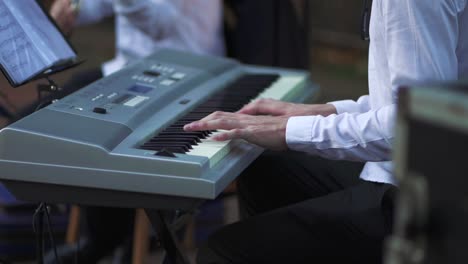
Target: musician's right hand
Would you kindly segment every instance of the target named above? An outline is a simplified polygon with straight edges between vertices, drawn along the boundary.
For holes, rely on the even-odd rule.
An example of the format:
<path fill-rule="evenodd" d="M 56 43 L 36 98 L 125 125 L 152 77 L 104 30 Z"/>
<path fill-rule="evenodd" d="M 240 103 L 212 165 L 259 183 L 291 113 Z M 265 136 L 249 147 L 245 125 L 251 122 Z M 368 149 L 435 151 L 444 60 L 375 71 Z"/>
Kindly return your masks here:
<path fill-rule="evenodd" d="M 188 132 L 196 131 L 215 130 L 225 130 L 211 137 L 214 141 L 222 141 L 234 139 L 242 139 L 267 149 L 281 151 L 288 149 L 285 136 L 288 117 L 282 116 L 251 115 L 218 111 L 217 111 L 199 120 L 191 123 L 184 126 L 184 130 Z"/>
<path fill-rule="evenodd" d="M 331 114 L 336 114 L 336 109 L 333 105 L 329 104 L 299 104 L 286 102 L 270 99 L 259 99 L 243 107 L 238 113 L 252 115 L 260 115 L 283 116 L 303 116 L 318 115 L 327 116 Z"/>
<path fill-rule="evenodd" d="M 76 18 L 77 14 L 77 10 L 75 5 L 73 5 L 71 0 L 55 0 L 51 7 L 50 12 L 50 16 L 55 20 L 57 24 L 65 35 L 70 35 L 75 25 Z"/>

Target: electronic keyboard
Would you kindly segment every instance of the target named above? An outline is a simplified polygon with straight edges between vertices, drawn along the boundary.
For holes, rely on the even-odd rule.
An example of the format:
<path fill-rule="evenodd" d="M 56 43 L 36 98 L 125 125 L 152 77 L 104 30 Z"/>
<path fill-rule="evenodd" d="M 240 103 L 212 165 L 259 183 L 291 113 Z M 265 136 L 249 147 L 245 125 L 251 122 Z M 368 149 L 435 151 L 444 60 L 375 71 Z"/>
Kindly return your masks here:
<path fill-rule="evenodd" d="M 244 65 L 234 60 L 209 56 L 196 55 L 170 50 L 162 50 L 109 76 L 105 77 L 66 97 L 14 123 L 0 131 L 0 180 L 20 199 L 25 200 L 87 204 L 127 207 L 187 208 L 202 200 L 213 199 L 249 165 L 263 150 L 259 147 L 240 140 L 217 142 L 210 139 L 217 131 L 184 132 L 183 125 L 202 118 L 215 111 L 237 111 L 244 105 L 258 98 L 270 98 L 294 102 L 302 102 L 317 92 L 317 86 L 313 85 L 306 71 Z"/>

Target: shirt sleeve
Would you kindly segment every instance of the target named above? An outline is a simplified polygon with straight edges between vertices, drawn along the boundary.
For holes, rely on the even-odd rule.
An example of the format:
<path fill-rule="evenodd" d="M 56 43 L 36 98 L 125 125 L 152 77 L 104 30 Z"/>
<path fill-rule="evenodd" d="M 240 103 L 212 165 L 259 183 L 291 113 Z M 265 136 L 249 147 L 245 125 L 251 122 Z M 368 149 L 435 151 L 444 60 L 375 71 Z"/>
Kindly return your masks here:
<path fill-rule="evenodd" d="M 369 96 L 367 95 L 362 95 L 357 101 L 351 100 L 344 100 L 329 102 L 327 103 L 334 105 L 336 109 L 338 114 L 349 112 L 347 113 L 357 112 L 361 113 L 366 112 L 370 110 L 369 101 Z"/>
<path fill-rule="evenodd" d="M 289 148 L 294 150 L 306 152 L 329 159 L 360 161 L 387 161 L 391 159 L 390 151 L 393 140 L 393 130 L 394 120 L 396 116 L 396 106 L 392 104 L 379 109 L 362 113 L 344 113 L 325 117 L 321 116 L 312 116 L 292 117 L 288 120 L 286 132 L 286 140 Z"/>
<path fill-rule="evenodd" d="M 325 117 L 319 116 L 293 117 L 288 120 L 286 131 L 286 140 L 290 149 L 307 152 L 331 159 L 340 159 L 360 161 L 390 161 L 396 114 L 396 95 L 398 86 L 430 81 L 456 80 L 458 76 L 456 49 L 458 36 L 458 12 L 457 7 L 452 0 L 427 0 L 422 1 L 406 0 L 379 0 L 384 20 L 373 23 L 384 23 L 384 39 L 382 44 L 385 48 L 385 54 L 377 54 L 385 57 L 388 61 L 390 88 L 381 87 L 377 89 L 391 89 L 395 99 L 393 103 L 376 109 L 370 109 L 365 112 L 360 112 L 362 108 L 356 103 L 347 101 L 336 103 L 338 114 Z"/>
<path fill-rule="evenodd" d="M 88 24 L 97 22 L 104 18 L 112 15 L 114 11 L 113 10 L 113 0 L 80 0 L 78 16 L 77 17 L 77 24 L 80 25 Z"/>

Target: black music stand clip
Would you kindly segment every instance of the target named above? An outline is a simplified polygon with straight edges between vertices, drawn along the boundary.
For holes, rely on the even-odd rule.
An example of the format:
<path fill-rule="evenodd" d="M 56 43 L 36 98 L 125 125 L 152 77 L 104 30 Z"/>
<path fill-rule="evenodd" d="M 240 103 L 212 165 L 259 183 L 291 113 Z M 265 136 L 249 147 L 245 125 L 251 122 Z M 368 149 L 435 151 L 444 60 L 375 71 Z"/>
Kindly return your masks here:
<path fill-rule="evenodd" d="M 62 88 L 56 84 L 53 80 L 48 77 L 45 77 L 46 81 L 47 79 L 48 84 L 38 84 L 38 86 L 37 87 L 39 92 L 51 92 L 53 93 L 62 91 Z"/>
<path fill-rule="evenodd" d="M 46 106 L 56 101 L 58 96 L 52 96 L 52 100 L 49 100 L 43 101 L 42 94 L 43 92 L 47 92 L 50 94 L 56 94 L 60 93 L 63 89 L 58 85 L 48 76 L 44 76 L 44 78 L 49 83 L 45 84 L 38 84 L 37 86 L 38 100 L 38 104 L 36 108 L 35 107 L 35 111 L 37 111 Z"/>

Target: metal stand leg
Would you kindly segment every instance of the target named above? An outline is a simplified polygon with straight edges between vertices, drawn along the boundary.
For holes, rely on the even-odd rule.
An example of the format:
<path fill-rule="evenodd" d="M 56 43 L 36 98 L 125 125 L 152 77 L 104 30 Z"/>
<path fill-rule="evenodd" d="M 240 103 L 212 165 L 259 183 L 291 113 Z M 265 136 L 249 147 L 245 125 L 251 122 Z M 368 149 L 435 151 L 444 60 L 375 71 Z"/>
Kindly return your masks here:
<path fill-rule="evenodd" d="M 44 248 L 44 242 L 43 238 L 44 234 L 44 213 L 42 212 L 38 212 L 37 219 L 37 224 L 36 228 L 37 228 L 36 232 L 37 232 L 36 238 L 37 250 L 36 248 L 37 256 L 37 264 L 43 264 L 44 262 L 44 254 L 43 256 Z"/>
<path fill-rule="evenodd" d="M 164 263 L 171 264 L 189 264 L 188 259 L 182 251 L 179 243 L 178 243 L 175 231 L 171 226 L 171 224 L 165 216 L 163 211 L 158 210 L 144 209 L 159 239 L 162 246 L 166 252 L 166 258 Z"/>
<path fill-rule="evenodd" d="M 44 210 L 47 210 L 46 206 L 44 203 L 40 203 L 38 207 L 35 211 L 33 217 L 33 225 L 34 231 L 36 234 L 36 240 L 37 264 L 43 264 L 44 262 L 44 254 L 43 256 L 44 250 L 44 217 L 46 213 Z"/>

